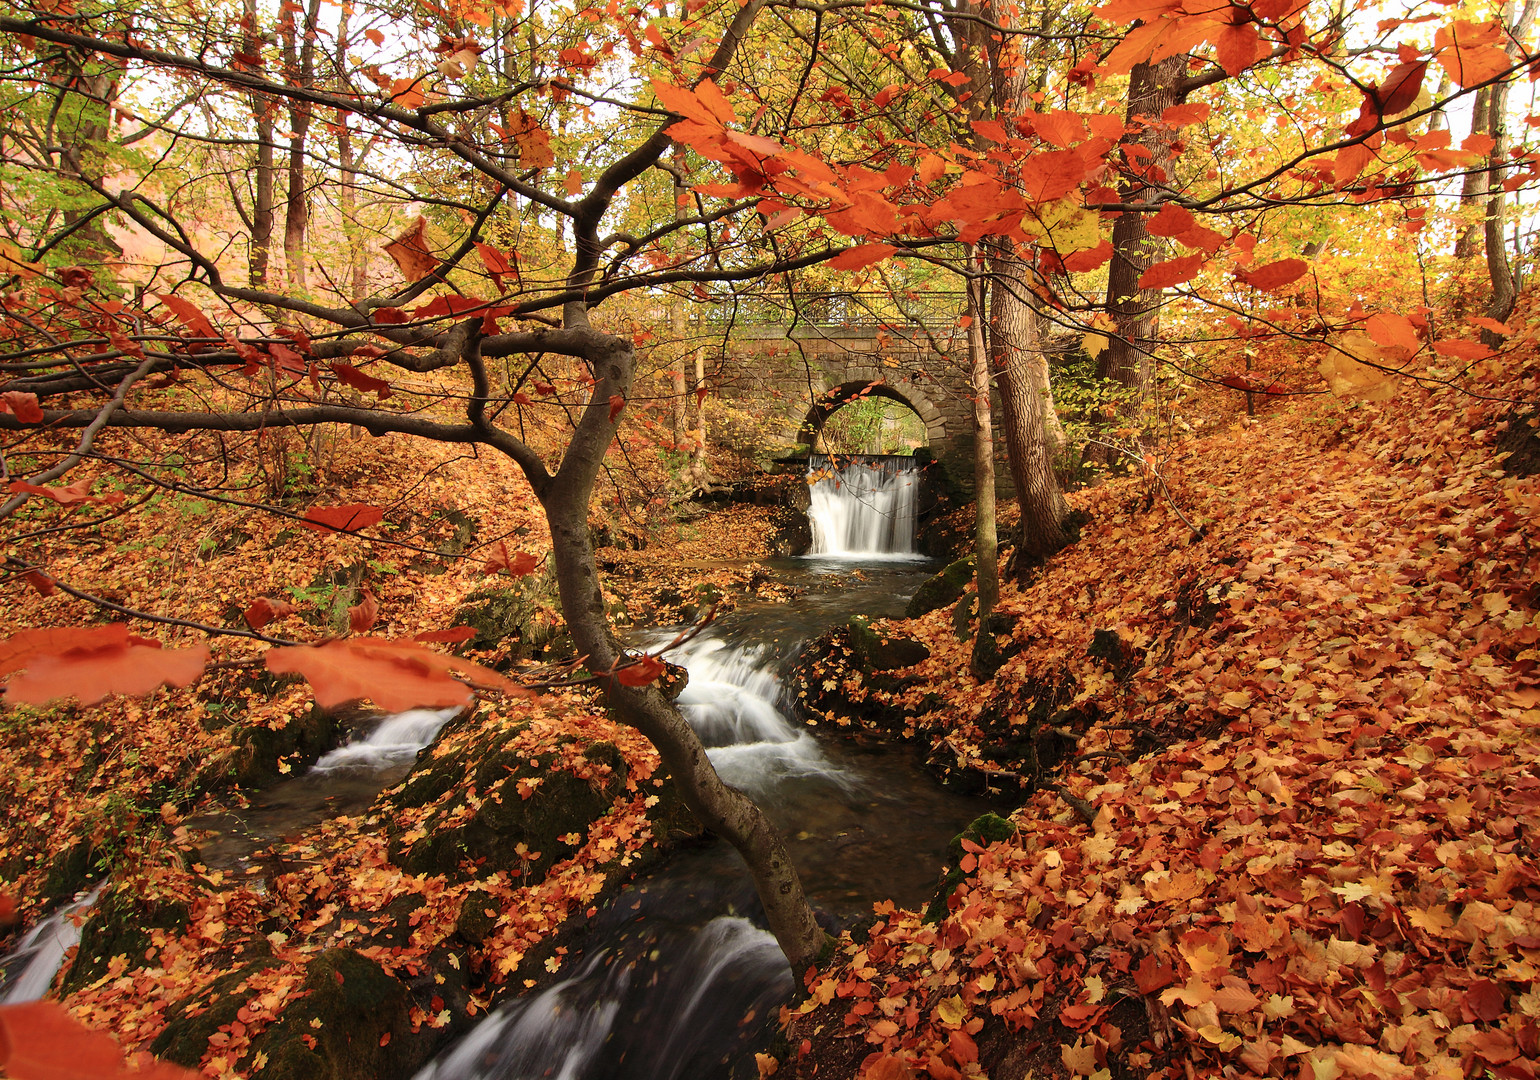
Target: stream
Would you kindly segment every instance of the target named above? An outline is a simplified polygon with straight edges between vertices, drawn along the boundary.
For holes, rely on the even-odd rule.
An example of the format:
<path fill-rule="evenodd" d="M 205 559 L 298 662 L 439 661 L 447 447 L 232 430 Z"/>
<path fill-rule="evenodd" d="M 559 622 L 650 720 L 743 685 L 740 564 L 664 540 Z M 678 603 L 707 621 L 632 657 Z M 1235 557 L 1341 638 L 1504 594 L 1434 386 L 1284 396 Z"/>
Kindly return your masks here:
<path fill-rule="evenodd" d="M 797 590 L 793 601 L 744 603 L 668 656 L 691 673 L 679 703 L 724 779 L 753 795 L 781 830 L 811 901 L 830 930 L 869 914 L 878 899 L 916 908 L 931 899 L 950 837 L 997 803 L 947 794 L 925 772 L 916 747 L 827 737 L 788 718 L 781 677 L 808 641 L 853 614 L 894 617 L 937 564 L 912 553 L 917 476 L 907 464 L 890 458 L 870 465 L 848 458 L 842 470 L 823 463 L 813 495 L 814 554 L 767 563 L 772 578 Z M 731 847 L 718 841 L 681 851 L 618 895 L 592 918 L 567 979 L 504 1004 L 417 1074 L 416 1080 L 720 1080 L 757 1076 L 752 1053 L 766 1045 L 793 987 L 791 972 L 763 922 L 748 873 Z M 319 761 L 308 773 L 260 793 L 249 810 L 187 822 L 220 834 L 199 851 L 209 867 L 236 867 L 258 849 L 332 814 L 361 812 L 381 789 L 404 777 L 420 748 L 430 743 L 454 710 L 415 710 L 389 718 Z M 44 994 L 78 930 L 72 923 L 94 898 L 88 896 L 37 925 L 24 942 L 35 962 L 15 951 L 0 964 L 0 1000 L 24 1000 Z M 660 628 L 633 635 L 633 645 L 656 647 L 674 638 L 676 630 Z"/>

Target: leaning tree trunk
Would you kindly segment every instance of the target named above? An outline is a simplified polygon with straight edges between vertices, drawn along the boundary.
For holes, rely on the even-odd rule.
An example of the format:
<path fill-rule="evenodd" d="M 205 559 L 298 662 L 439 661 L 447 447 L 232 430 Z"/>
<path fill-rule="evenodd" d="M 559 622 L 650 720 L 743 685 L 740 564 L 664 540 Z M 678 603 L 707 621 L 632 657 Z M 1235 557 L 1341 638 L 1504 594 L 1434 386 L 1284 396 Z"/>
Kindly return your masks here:
<path fill-rule="evenodd" d="M 535 486 L 551 531 L 553 560 L 562 610 L 577 650 L 599 680 L 609 705 L 620 720 L 633 726 L 656 746 L 666 770 L 679 786 L 683 800 L 701 824 L 734 845 L 747 864 L 763 904 L 769 927 L 797 975 L 817 960 L 827 937 L 817 924 L 792 861 L 773 825 L 751 798 L 721 781 L 698 737 L 678 709 L 655 685 L 628 687 L 609 674 L 623 657 L 608 629 L 602 592 L 588 528 L 588 510 L 594 483 L 618 425 L 611 417 L 613 397 L 629 398 L 635 374 L 635 352 L 629 340 L 597 332 L 569 307 L 568 324 L 579 323 L 595 385 L 556 473 Z"/>
<path fill-rule="evenodd" d="M 968 248 L 968 347 L 973 398 L 974 442 L 973 455 L 975 486 L 975 560 L 978 624 L 982 633 L 988 617 L 999 599 L 998 542 L 996 523 L 995 460 L 991 399 L 992 385 L 988 351 L 984 339 L 984 326 L 987 315 L 987 281 L 972 273 L 977 267 L 976 248 Z"/>
<path fill-rule="evenodd" d="M 1486 131 L 1494 140 L 1486 182 L 1488 194 L 1482 231 L 1488 272 L 1492 291 L 1486 312 L 1489 317 L 1503 322 L 1511 314 L 1516 302 L 1517 287 L 1504 245 L 1503 230 L 1506 214 L 1505 162 L 1508 157 L 1509 137 L 1506 116 L 1510 83 L 1502 80 L 1483 91 L 1489 95 Z M 1507 51 L 1511 60 L 1517 61 L 1519 50 L 1517 43 L 1527 37 L 1540 7 L 1540 0 L 1526 0 L 1522 11 L 1515 16 L 1515 2 L 1509 0 L 1503 11 L 1504 23 L 1511 33 Z M 1487 344 L 1494 346 L 1500 342 L 1502 336 L 1491 330 L 1483 330 L 1482 337 Z"/>

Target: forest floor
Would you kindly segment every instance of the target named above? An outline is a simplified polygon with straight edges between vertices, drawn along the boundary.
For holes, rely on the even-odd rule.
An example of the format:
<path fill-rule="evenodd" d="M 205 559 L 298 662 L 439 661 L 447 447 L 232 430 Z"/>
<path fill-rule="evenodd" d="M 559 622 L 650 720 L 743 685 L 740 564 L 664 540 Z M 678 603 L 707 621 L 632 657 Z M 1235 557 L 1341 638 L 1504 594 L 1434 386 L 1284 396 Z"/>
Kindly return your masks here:
<path fill-rule="evenodd" d="M 806 707 L 821 727 L 863 724 L 923 742 L 951 772 L 1022 790 L 1022 808 L 959 848 L 943 909 L 928 914 L 880 905 L 786 1012 L 790 1049 L 760 1071 L 819 1078 L 1233 1076 L 1531 1077 L 1540 1054 L 1540 877 L 1530 839 L 1540 822 L 1540 618 L 1534 449 L 1507 403 L 1540 398 L 1533 326 L 1517 347 L 1465 374 L 1479 397 L 1427 380 L 1380 404 L 1307 397 L 1178 445 L 1143 472 L 1073 497 L 1091 519 L 1080 540 L 1001 598 L 1003 666 L 984 684 L 973 680 L 954 607 L 882 628 L 924 642 L 930 659 L 881 679 L 833 653 Z M 287 837 L 240 874 L 206 867 L 195 818 L 305 768 L 339 733 L 310 708 L 308 689 L 255 671 L 239 643 L 220 647 L 223 667 L 198 689 L 0 714 L 0 887 L 28 922 L 107 869 L 112 883 L 62 990 L 73 1015 L 121 1041 L 221 1076 L 401 1075 L 504 996 L 564 971 L 568 930 L 673 836 L 689 831 L 647 745 L 603 716 L 583 685 L 497 701 L 450 725 L 418 775 L 368 808 Z M 497 614 L 519 637 L 467 655 L 535 672 L 515 651 L 556 631 L 542 570 L 515 582 L 485 565 L 501 544 L 541 556 L 549 543 L 527 488 L 510 466 L 390 440 L 340 443 L 312 499 L 386 506 L 381 542 L 319 534 L 240 506 L 163 495 L 151 515 L 105 511 L 86 537 L 51 546 L 50 570 L 69 586 L 124 605 L 231 627 L 259 596 L 297 604 L 265 631 L 297 637 L 337 631 L 367 589 L 379 603 L 375 635 L 407 637 Z M 732 507 L 655 538 L 645 551 L 604 550 L 614 615 L 641 623 L 772 588 L 754 570 L 770 528 L 765 508 Z M 12 590 L 0 631 L 104 621 L 97 604 Z M 194 440 L 143 440 L 141 461 L 182 453 L 194 478 L 215 456 Z M 336 989 L 374 987 L 361 1001 Z"/>

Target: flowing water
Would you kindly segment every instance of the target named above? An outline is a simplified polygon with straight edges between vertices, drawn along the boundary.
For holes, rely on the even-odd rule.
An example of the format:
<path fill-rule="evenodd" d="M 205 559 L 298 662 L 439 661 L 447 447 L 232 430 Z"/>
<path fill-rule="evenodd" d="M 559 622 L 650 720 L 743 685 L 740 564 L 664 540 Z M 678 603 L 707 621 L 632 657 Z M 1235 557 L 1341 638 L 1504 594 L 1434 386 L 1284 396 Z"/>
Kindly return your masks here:
<path fill-rule="evenodd" d="M 914 557 L 915 527 L 922 477 L 913 457 L 886 455 L 852 455 L 833 458 L 815 454 L 810 460 L 810 477 L 818 478 L 811 491 L 808 515 L 813 528 L 813 555 L 873 560 Z"/>
<path fill-rule="evenodd" d="M 832 926 L 869 913 L 874 900 L 891 899 L 911 908 L 930 899 L 947 843 L 967 822 L 996 804 L 944 794 L 924 772 L 916 749 L 819 738 L 787 717 L 780 676 L 807 640 L 851 613 L 893 616 L 935 566 L 912 555 L 915 472 L 857 464 L 823 478 L 812 491 L 817 555 L 771 563 L 771 573 L 804 593 L 789 603 L 741 606 L 669 656 L 691 674 L 679 702 L 723 779 L 753 795 L 782 831 L 810 898 Z M 587 952 L 566 980 L 503 1006 L 419 1074 L 415 1080 L 713 1080 L 757 1076 L 751 1053 L 764 1045 L 793 986 L 791 974 L 771 935 L 756 926 L 759 904 L 737 853 L 720 843 L 675 855 L 662 869 L 620 895 L 592 921 Z M 661 633 L 637 644 L 657 647 L 673 635 Z M 894 538 L 894 514 L 908 532 Z"/>
<path fill-rule="evenodd" d="M 101 890 L 98 885 L 62 907 L 34 926 L 0 962 L 0 1004 L 17 1004 L 38 1000 L 46 994 L 68 951 L 80 942 L 82 925 Z"/>

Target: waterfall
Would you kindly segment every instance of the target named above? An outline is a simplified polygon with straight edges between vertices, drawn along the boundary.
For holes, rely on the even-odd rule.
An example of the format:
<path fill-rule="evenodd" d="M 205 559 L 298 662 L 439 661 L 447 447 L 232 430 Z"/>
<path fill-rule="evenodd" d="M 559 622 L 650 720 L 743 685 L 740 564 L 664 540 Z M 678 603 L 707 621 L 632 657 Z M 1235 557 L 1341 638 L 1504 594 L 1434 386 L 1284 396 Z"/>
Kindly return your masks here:
<path fill-rule="evenodd" d="M 312 774 L 324 775 L 341 770 L 383 770 L 412 761 L 420 750 L 432 742 L 442 727 L 460 711 L 459 706 L 439 709 L 414 709 L 387 716 L 364 738 L 350 742 L 323 755 L 312 768 Z"/>
<path fill-rule="evenodd" d="M 814 537 L 811 555 L 849 558 L 910 557 L 915 554 L 915 527 L 921 476 L 912 457 L 865 455 L 842 456 L 836 459 L 816 454 L 810 458 L 809 481 L 812 485 L 808 514 Z"/>
<path fill-rule="evenodd" d="M 17 1004 L 39 1000 L 47 993 L 69 950 L 79 943 L 82 923 L 104 886 L 99 885 L 36 924 L 0 962 L 0 1004 Z"/>

